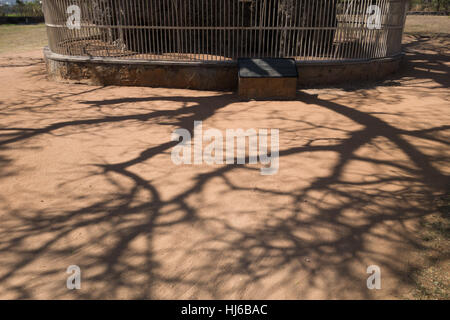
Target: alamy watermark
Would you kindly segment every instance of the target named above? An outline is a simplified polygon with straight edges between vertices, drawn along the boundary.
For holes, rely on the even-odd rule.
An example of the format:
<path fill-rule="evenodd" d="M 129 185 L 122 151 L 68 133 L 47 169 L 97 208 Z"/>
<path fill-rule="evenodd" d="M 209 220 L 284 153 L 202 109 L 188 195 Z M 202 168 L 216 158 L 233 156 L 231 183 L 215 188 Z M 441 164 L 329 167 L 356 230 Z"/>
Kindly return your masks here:
<path fill-rule="evenodd" d="M 75 265 L 70 265 L 67 269 L 66 273 L 70 274 L 66 281 L 66 285 L 67 289 L 72 290 L 80 290 L 81 288 L 81 270 L 79 266 Z"/>
<path fill-rule="evenodd" d="M 371 5 L 367 7 L 366 13 L 368 17 L 366 21 L 366 28 L 372 30 L 377 29 L 381 29 L 381 22 L 382 12 L 381 8 L 377 5 Z M 67 20 L 66 25 L 70 30 L 77 29 L 81 29 L 81 8 L 77 5 L 69 5 L 66 11 L 69 16 Z M 353 1 L 349 3 L 349 4 L 345 12 L 345 16 L 349 16 L 349 12 L 353 7 Z"/>
<path fill-rule="evenodd" d="M 260 170 L 262 175 L 273 175 L 277 173 L 279 169 L 279 129 L 270 129 L 270 155 L 269 152 L 269 129 L 250 129 L 246 130 L 240 129 L 227 129 L 224 136 L 222 131 L 212 128 L 203 131 L 203 121 L 194 121 L 194 136 L 192 140 L 191 132 L 185 129 L 177 129 L 172 134 L 171 140 L 180 142 L 173 148 L 171 157 L 174 164 L 178 165 L 187 164 L 204 164 L 212 165 L 216 164 L 220 165 L 225 163 L 229 165 L 234 164 L 255 164 L 260 163 L 263 165 Z"/>
<path fill-rule="evenodd" d="M 376 29 L 381 29 L 381 18 L 382 12 L 381 8 L 377 5 L 372 5 L 367 8 L 368 19 L 367 17 L 366 27 L 371 30 Z"/>
<path fill-rule="evenodd" d="M 79 6 L 75 5 L 71 5 L 67 8 L 66 12 L 70 15 L 67 20 L 66 25 L 69 29 L 73 30 L 74 29 L 81 29 L 81 10 Z"/>
<path fill-rule="evenodd" d="M 373 289 L 380 290 L 381 288 L 381 271 L 380 267 L 375 265 L 372 265 L 367 268 L 367 274 L 371 274 L 367 280 L 367 288 L 371 290 L 375 290 Z"/>

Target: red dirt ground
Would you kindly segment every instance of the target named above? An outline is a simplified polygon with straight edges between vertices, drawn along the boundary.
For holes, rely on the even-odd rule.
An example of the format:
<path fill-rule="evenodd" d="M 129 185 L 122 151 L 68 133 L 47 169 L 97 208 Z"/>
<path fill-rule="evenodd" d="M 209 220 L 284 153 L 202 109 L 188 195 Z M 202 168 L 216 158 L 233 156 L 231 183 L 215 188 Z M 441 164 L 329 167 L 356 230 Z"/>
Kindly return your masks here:
<path fill-rule="evenodd" d="M 41 51 L 0 57 L 0 298 L 70 299 L 75 298 L 149 298 L 290 299 L 409 298 L 415 288 L 409 274 L 423 263 L 414 257 L 423 245 L 418 233 L 419 220 L 435 212 L 432 199 L 448 190 L 450 169 L 449 54 L 449 38 L 406 37 L 407 61 L 404 70 L 383 83 L 338 89 L 301 90 L 296 101 L 242 101 L 233 93 L 130 87 L 96 87 L 47 81 Z M 205 128 L 280 128 L 280 172 L 273 176 L 260 176 L 259 166 L 175 166 L 171 161 L 171 133 L 178 128 L 191 128 L 194 120 L 203 120 Z M 66 289 L 66 268 L 74 263 L 82 269 L 82 289 L 75 292 Z M 379 265 L 382 272 L 382 291 L 369 291 L 366 286 L 368 265 Z"/>

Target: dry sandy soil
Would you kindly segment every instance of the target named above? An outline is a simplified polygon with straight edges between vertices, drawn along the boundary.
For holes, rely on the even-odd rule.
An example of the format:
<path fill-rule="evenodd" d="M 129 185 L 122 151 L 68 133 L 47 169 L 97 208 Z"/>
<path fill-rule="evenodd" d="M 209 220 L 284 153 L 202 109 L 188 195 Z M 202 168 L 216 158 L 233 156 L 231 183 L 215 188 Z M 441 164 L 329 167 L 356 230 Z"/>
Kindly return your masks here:
<path fill-rule="evenodd" d="M 406 21 L 405 32 L 410 33 L 416 33 L 418 32 L 422 34 L 424 33 L 433 34 L 431 33 L 438 34 L 450 34 L 450 16 L 432 16 L 408 15 Z"/>
<path fill-rule="evenodd" d="M 56 298 L 127 298 L 330 299 L 413 298 L 417 287 L 411 275 L 426 262 L 420 253 L 426 246 L 420 234 L 421 220 L 437 213 L 434 199 L 448 191 L 450 170 L 449 53 L 449 37 L 406 36 L 407 61 L 402 71 L 385 82 L 361 87 L 329 88 L 299 91 L 296 101 L 241 101 L 234 93 L 128 87 L 98 87 L 50 82 L 46 78 L 41 51 L 0 55 L 0 298 Z M 278 128 L 280 132 L 280 172 L 273 176 L 261 176 L 257 165 L 240 166 L 174 165 L 171 160 L 171 133 L 178 128 L 192 128 L 193 120 L 204 120 L 204 128 Z M 66 270 L 69 265 L 79 265 L 82 271 L 82 290 L 66 290 Z M 367 290 L 368 265 L 379 265 L 382 272 L 382 290 Z M 448 247 L 428 249 L 448 282 Z"/>

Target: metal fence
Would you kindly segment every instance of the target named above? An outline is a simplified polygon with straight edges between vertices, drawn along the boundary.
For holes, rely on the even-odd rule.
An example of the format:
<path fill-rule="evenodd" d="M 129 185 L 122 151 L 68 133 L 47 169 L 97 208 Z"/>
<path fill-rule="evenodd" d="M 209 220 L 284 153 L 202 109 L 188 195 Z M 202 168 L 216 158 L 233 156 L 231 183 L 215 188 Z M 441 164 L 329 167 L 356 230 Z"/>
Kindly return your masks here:
<path fill-rule="evenodd" d="M 407 9 L 408 0 L 44 0 L 44 12 L 49 38 L 49 46 L 52 52 L 72 56 L 111 57 L 121 59 L 193 61 L 231 61 L 243 57 L 289 57 L 301 61 L 333 61 L 370 59 L 390 56 L 400 53 L 403 28 Z"/>

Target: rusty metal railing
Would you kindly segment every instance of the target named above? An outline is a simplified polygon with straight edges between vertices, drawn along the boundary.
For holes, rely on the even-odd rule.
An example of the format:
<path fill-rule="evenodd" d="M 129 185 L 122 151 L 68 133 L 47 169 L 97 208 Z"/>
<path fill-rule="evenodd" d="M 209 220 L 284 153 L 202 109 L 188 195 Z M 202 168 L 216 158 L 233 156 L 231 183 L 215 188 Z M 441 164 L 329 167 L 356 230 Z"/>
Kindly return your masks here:
<path fill-rule="evenodd" d="M 71 56 L 112 57 L 119 59 L 134 59 L 154 61 L 166 60 L 175 61 L 232 61 L 242 57 L 289 57 L 301 61 L 333 61 L 371 59 L 392 56 L 401 52 L 401 41 L 408 0 L 44 0 L 44 11 L 48 34 L 50 50 L 55 53 Z"/>

